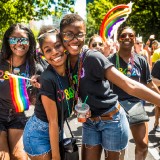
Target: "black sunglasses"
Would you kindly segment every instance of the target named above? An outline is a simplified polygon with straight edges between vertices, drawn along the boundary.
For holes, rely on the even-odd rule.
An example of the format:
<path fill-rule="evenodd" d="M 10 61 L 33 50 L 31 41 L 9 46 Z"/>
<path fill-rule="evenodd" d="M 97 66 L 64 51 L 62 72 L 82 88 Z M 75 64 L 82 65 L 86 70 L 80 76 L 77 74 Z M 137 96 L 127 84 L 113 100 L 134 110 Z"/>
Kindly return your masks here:
<path fill-rule="evenodd" d="M 101 42 L 96 43 L 98 42 L 94 42 L 92 45 L 93 49 L 94 48 L 98 46 L 102 47 L 103 45 L 103 43 Z"/>
<path fill-rule="evenodd" d="M 123 39 L 127 38 L 127 36 L 131 39 L 133 40 L 135 37 L 136 36 L 132 33 L 124 33 L 122 34 L 121 34 L 119 38 L 121 40 L 125 40 Z"/>
<path fill-rule="evenodd" d="M 70 41 L 74 39 L 75 38 L 79 40 L 80 39 L 81 40 L 82 38 L 83 40 L 86 34 L 81 32 L 77 34 L 75 34 L 71 32 L 63 32 L 62 35 L 64 41 Z"/>

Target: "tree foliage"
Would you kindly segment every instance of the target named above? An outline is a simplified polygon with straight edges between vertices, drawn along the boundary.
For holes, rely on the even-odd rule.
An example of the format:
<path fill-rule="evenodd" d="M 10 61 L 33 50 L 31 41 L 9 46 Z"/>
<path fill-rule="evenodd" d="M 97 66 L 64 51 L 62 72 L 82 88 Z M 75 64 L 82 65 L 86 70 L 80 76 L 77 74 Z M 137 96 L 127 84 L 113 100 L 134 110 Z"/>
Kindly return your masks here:
<path fill-rule="evenodd" d="M 127 25 L 131 26 L 136 32 L 138 34 L 141 36 L 143 36 L 143 40 L 146 41 L 148 39 L 149 35 L 154 34 L 156 35 L 156 39 L 160 40 L 160 31 L 159 27 L 160 25 L 160 1 L 158 0 L 134 0 L 133 6 L 132 7 L 132 11 L 127 20 L 122 25 L 122 26 Z M 88 10 L 87 17 L 88 21 L 87 22 L 87 30 L 89 30 L 90 31 L 87 36 L 89 37 L 95 33 L 99 33 L 99 29 L 104 16 L 108 11 L 110 9 L 114 6 L 115 6 L 119 4 L 127 4 L 131 1 L 127 0 L 120 0 L 122 1 L 116 0 L 112 0 L 111 2 L 107 2 L 107 0 L 105 4 L 102 0 L 94 0 L 94 2 L 93 3 L 89 3 L 87 7 L 88 7 L 87 12 Z M 98 17 L 99 19 L 99 20 L 97 19 Z"/>
<path fill-rule="evenodd" d="M 23 23 L 21 22 L 27 23 L 31 20 L 38 20 L 42 19 L 46 16 L 50 15 L 61 16 L 63 10 L 66 9 L 71 9 L 69 10 L 73 12 L 73 8 L 69 7 L 72 2 L 71 0 L 60 0 L 58 1 L 58 5 L 54 8 L 53 9 L 52 5 L 55 4 L 54 0 L 1 0 L 0 3 L 0 40 L 4 32 L 11 24 L 16 23 Z"/>

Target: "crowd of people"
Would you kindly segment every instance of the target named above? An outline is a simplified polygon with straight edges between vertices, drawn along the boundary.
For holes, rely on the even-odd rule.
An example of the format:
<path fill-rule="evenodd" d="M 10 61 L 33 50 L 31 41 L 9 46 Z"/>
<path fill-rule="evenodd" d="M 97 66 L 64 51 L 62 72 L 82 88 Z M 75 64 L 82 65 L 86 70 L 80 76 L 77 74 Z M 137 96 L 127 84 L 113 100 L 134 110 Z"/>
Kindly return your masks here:
<path fill-rule="evenodd" d="M 160 117 L 160 97 L 159 93 L 160 79 L 159 73 L 160 61 L 160 45 L 152 34 L 144 46 L 142 37 L 136 37 L 135 31 L 130 27 L 119 28 L 116 43 L 111 39 L 107 39 L 105 43 L 97 33 L 90 38 L 88 45 L 85 44 L 86 26 L 85 22 L 82 17 L 77 14 L 66 14 L 61 21 L 59 30 L 51 25 L 45 25 L 41 27 L 38 37 L 38 45 L 41 50 L 36 52 L 36 40 L 30 28 L 19 23 L 11 25 L 5 32 L 2 42 L 2 47 L 0 57 L 0 92 L 0 159 L 7 160 L 27 160 L 28 156 L 32 160 L 61 160 L 59 141 L 63 141 L 60 136 L 61 115 L 64 114 L 64 120 L 71 116 L 77 103 L 84 102 L 87 96 L 87 103 L 90 108 L 86 116 L 87 120 L 82 125 L 82 139 L 81 156 L 82 160 L 100 160 L 103 149 L 105 153 L 105 160 L 124 160 L 125 150 L 128 144 L 129 131 L 130 129 L 135 141 L 135 160 L 145 160 L 148 150 L 148 117 L 144 120 L 132 124 L 125 108 L 122 102 L 127 100 L 130 103 L 140 103 L 143 109 L 146 101 L 155 105 L 155 120 L 154 129 L 160 133 L 159 115 Z M 30 103 L 34 103 L 35 107 L 33 115 L 28 119 L 24 113 L 28 108 Z M 64 108 L 61 114 L 62 103 Z M 139 118 L 139 113 L 135 117 Z"/>

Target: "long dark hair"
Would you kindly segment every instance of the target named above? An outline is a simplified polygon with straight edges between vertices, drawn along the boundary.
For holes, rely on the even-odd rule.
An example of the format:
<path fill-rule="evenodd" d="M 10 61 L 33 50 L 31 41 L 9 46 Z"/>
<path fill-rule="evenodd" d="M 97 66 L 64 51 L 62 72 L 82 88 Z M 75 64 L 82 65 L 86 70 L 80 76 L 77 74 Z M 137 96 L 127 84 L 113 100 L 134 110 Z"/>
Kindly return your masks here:
<path fill-rule="evenodd" d="M 1 54 L 1 60 L 8 60 L 12 54 L 12 53 L 8 40 L 10 36 L 15 30 L 19 28 L 20 29 L 25 31 L 28 36 L 29 40 L 29 49 L 26 55 L 26 61 L 28 61 L 30 67 L 29 72 L 30 76 L 35 74 L 35 64 L 34 59 L 33 57 L 36 51 L 36 41 L 33 33 L 30 28 L 25 25 L 17 23 L 18 24 L 14 24 L 9 27 L 4 34 L 3 38 Z"/>

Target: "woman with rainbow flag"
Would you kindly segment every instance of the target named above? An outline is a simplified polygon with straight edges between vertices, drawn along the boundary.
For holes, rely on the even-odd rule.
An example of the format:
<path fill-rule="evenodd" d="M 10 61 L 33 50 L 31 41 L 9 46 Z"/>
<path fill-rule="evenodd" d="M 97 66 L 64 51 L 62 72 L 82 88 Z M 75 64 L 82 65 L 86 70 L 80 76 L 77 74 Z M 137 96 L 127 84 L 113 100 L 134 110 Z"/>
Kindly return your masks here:
<path fill-rule="evenodd" d="M 26 110 L 29 108 L 29 99 L 27 89 L 30 85 L 28 80 L 31 76 L 35 74 L 36 69 L 35 64 L 33 57 L 36 47 L 36 42 L 33 34 L 30 28 L 24 25 L 20 24 L 12 24 L 6 31 L 3 38 L 2 48 L 2 52 L 0 56 L 0 159 L 9 160 L 9 159 L 20 160 L 28 160 L 27 155 L 23 149 L 23 143 L 22 138 L 23 130 L 27 120 L 27 118 L 24 112 Z"/>

